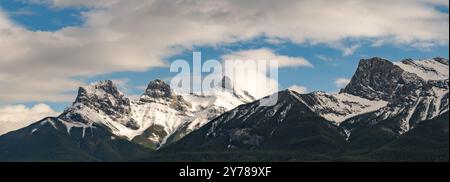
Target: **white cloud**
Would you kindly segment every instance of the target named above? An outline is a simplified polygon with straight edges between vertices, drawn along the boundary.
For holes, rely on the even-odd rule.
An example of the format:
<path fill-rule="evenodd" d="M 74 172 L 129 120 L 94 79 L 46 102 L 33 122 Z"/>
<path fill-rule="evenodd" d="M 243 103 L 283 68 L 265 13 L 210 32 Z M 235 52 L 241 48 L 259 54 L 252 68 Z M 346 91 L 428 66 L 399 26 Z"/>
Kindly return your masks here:
<path fill-rule="evenodd" d="M 360 46 L 359 44 L 354 44 L 356 45 L 353 45 L 344 49 L 343 50 L 343 55 L 346 56 L 352 55 Z"/>
<path fill-rule="evenodd" d="M 342 51 L 342 55 L 344 56 L 348 56 L 353 55 L 356 50 L 362 46 L 360 44 L 356 44 L 349 46 L 347 46 L 340 42 L 332 42 L 334 43 L 329 43 L 330 46 L 338 50 Z"/>
<path fill-rule="evenodd" d="M 134 88 L 140 90 L 145 91 L 148 86 L 146 85 L 139 85 L 141 86 L 137 86 Z"/>
<path fill-rule="evenodd" d="M 383 44 L 393 44 L 418 47 L 427 47 L 439 45 L 448 45 L 449 25 L 449 14 L 438 11 L 434 6 L 439 5 L 448 6 L 448 1 L 412 0 L 408 1 L 392 0 L 373 1 L 369 0 L 356 1 L 344 0 L 331 1 L 319 0 L 286 0 L 282 1 L 260 0 L 234 1 L 236 0 L 210 1 L 181 0 L 177 1 L 157 0 L 103 0 L 99 1 L 81 0 L 29 0 L 28 2 L 48 4 L 56 8 L 62 8 L 72 6 L 87 6 L 93 9 L 82 14 L 86 22 L 82 27 L 69 27 L 53 32 L 33 32 L 11 22 L 7 16 L 0 9 L 0 72 L 3 76 L 0 82 L 0 101 L 5 102 L 30 101 L 68 101 L 73 99 L 67 91 L 76 89 L 82 82 L 74 78 L 98 75 L 118 71 L 144 71 L 153 67 L 168 66 L 164 59 L 184 49 L 199 45 L 218 45 L 248 40 L 264 35 L 270 40 L 284 40 L 299 44 L 309 43 L 330 45 L 330 42 L 340 42 L 344 40 L 371 39 L 375 41 L 383 38 Z M 351 55 L 358 47 L 358 43 L 351 46 L 337 47 L 345 55 Z M 286 57 L 289 63 L 296 62 Z"/>
<path fill-rule="evenodd" d="M 278 63 L 278 67 L 282 68 L 285 67 L 313 67 L 313 66 L 309 61 L 302 57 L 291 57 L 282 55 L 278 55 L 273 52 L 274 51 L 266 48 L 262 48 L 260 49 L 246 50 L 234 52 L 230 54 L 221 57 L 225 60 L 254 60 L 259 61 L 257 60 L 270 61 L 277 61 Z"/>
<path fill-rule="evenodd" d="M 333 58 L 329 57 L 325 55 L 319 54 L 320 55 L 315 55 L 316 58 L 323 61 L 333 61 Z"/>
<path fill-rule="evenodd" d="M 350 81 L 350 79 L 343 78 L 340 78 L 336 79 L 334 83 L 336 86 L 336 87 L 341 88 L 345 87 Z"/>
<path fill-rule="evenodd" d="M 130 89 L 129 84 L 129 79 L 125 78 L 121 78 L 123 79 L 115 79 L 111 80 L 114 84 L 119 90 L 120 91 L 124 93 L 128 93 L 129 89 Z"/>
<path fill-rule="evenodd" d="M 58 113 L 45 104 L 38 104 L 30 108 L 23 105 L 18 105 L 4 106 L 0 107 L 0 135 L 4 134 L 10 131 L 16 130 L 29 125 L 39 120 L 49 116 L 57 116 Z"/>
<path fill-rule="evenodd" d="M 236 71 L 234 75 L 229 72 L 225 72 L 225 76 L 229 77 L 235 86 L 246 91 L 251 95 L 258 99 L 271 94 L 275 93 L 279 91 L 279 87 L 278 78 L 268 77 L 266 73 L 259 72 L 256 70 L 241 69 L 240 67 L 236 67 Z"/>
<path fill-rule="evenodd" d="M 37 14 L 37 12 L 33 11 L 31 8 L 27 7 L 23 8 L 20 8 L 12 12 L 9 13 L 12 14 L 14 16 L 32 16 Z"/>
<path fill-rule="evenodd" d="M 260 98 L 274 93 L 279 90 L 278 75 L 278 68 L 289 67 L 307 67 L 309 68 L 314 67 L 307 60 L 301 57 L 291 57 L 275 54 L 272 50 L 263 48 L 259 49 L 238 51 L 222 56 L 224 62 L 225 70 L 224 74 L 232 80 L 236 86 L 247 91 L 256 98 Z M 278 61 L 278 67 L 274 67 L 272 66 L 266 70 L 260 70 L 256 65 L 257 62 L 262 63 L 266 66 L 269 66 L 268 63 Z M 270 71 L 276 69 L 276 73 Z M 272 75 L 273 73 L 277 75 Z"/>
<path fill-rule="evenodd" d="M 279 90 L 278 75 L 274 76 L 270 74 L 270 69 L 274 69 L 290 67 L 303 67 L 312 68 L 313 66 L 310 62 L 302 57 L 292 57 L 276 54 L 273 50 L 265 48 L 259 49 L 243 50 L 230 53 L 222 56 L 223 61 L 227 63 L 225 69 L 233 68 L 234 72 L 231 70 L 225 70 L 225 75 L 232 79 L 237 86 L 247 91 L 257 98 L 260 98 L 274 93 Z M 276 61 L 278 67 L 272 67 L 267 70 L 258 70 L 257 68 L 253 69 L 248 69 L 241 61 L 245 62 L 248 61 L 260 61 L 264 63 L 272 62 Z M 299 92 L 302 88 L 306 92 L 306 88 L 297 87 Z"/>
<path fill-rule="evenodd" d="M 5 81 L 7 79 L 7 75 L 3 73 L 0 73 L 0 81 Z"/>
<path fill-rule="evenodd" d="M 307 93 L 307 88 L 303 86 L 295 85 L 293 85 L 288 88 L 289 89 L 301 94 Z"/>

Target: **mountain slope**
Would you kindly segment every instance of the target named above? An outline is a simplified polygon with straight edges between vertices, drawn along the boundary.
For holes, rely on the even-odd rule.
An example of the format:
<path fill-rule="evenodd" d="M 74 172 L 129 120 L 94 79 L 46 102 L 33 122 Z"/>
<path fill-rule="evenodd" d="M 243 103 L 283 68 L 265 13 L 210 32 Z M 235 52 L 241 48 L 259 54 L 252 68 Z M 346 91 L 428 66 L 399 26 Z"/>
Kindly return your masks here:
<path fill-rule="evenodd" d="M 125 158 L 136 157 L 149 153 L 150 151 L 138 145 L 121 138 L 116 137 L 102 127 L 95 124 L 90 128 L 74 127 L 70 128 L 65 122 L 57 118 L 46 118 L 31 125 L 13 132 L 10 132 L 0 137 L 0 161 L 111 161 L 120 160 Z"/>
<path fill-rule="evenodd" d="M 438 117 L 424 121 L 415 127 L 415 128 L 380 148 L 375 150 L 369 154 L 369 157 L 379 161 L 412 161 L 410 160 L 419 161 L 449 161 L 449 113 L 447 112 Z"/>
<path fill-rule="evenodd" d="M 133 137 L 133 141 L 152 147 L 157 149 L 166 144 L 172 143 L 183 137 L 187 134 L 199 128 L 211 120 L 223 113 L 239 105 L 253 101 L 255 99 L 248 95 L 237 95 L 236 88 L 228 89 L 219 86 L 213 89 L 212 95 L 180 94 L 173 92 L 169 85 L 160 80 L 156 80 L 151 82 L 146 90 L 145 94 L 141 97 L 139 101 L 132 102 L 133 111 L 131 117 L 143 124 L 143 132 Z"/>
<path fill-rule="evenodd" d="M 200 129 L 193 132 L 178 142 L 171 145 L 160 152 L 188 151 L 238 151 L 253 150 L 257 151 L 264 150 L 287 150 L 308 151 L 309 153 L 333 155 L 342 151 L 346 143 L 344 132 L 328 121 L 317 115 L 306 106 L 300 99 L 298 94 L 289 90 L 278 92 L 279 99 L 276 105 L 268 107 L 260 106 L 258 101 L 248 104 L 240 106 L 228 112 L 213 120 Z"/>
<path fill-rule="evenodd" d="M 381 100 L 371 100 L 349 94 L 346 93 L 330 94 L 323 92 L 311 92 L 313 93 L 299 95 L 302 101 L 313 111 L 317 114 L 326 119 L 333 122 L 334 124 L 339 125 L 344 121 L 352 117 L 379 110 L 381 108 L 387 106 L 388 102 Z"/>
<path fill-rule="evenodd" d="M 425 80 L 414 72 L 419 72 L 411 68 L 404 70 L 398 65 L 415 63 L 417 65 L 439 65 L 439 68 L 426 68 L 432 73 L 434 69 L 440 71 L 429 75 L 443 75 L 448 74 L 448 60 L 437 58 L 432 60 L 418 61 L 405 60 L 396 64 L 380 58 L 370 58 L 372 59 L 361 60 L 358 68 L 351 81 L 341 92 L 350 94 L 367 99 L 380 100 L 384 100 L 389 103 L 385 106 L 375 111 L 352 117 L 342 122 L 340 126 L 348 131 L 352 149 L 357 150 L 369 150 L 379 147 L 412 129 L 423 121 L 432 119 L 439 116 L 448 111 L 449 106 L 448 95 L 449 88 L 448 83 L 448 77 L 434 76 L 436 77 L 429 77 Z M 418 70 L 424 70 L 424 67 L 419 67 Z M 444 72 L 446 67 L 447 74 Z"/>
<path fill-rule="evenodd" d="M 351 156 L 345 160 L 357 160 L 358 156 L 365 160 L 395 160 L 386 152 L 388 148 L 402 149 L 402 147 L 408 148 L 402 141 L 421 133 L 445 130 L 445 123 L 448 129 L 448 120 L 443 119 L 448 112 L 448 79 L 443 71 L 448 70 L 448 60 L 436 58 L 425 62 L 415 61 L 416 65 L 421 65 L 420 70 L 435 70 L 435 77 L 431 77 L 427 74 L 418 75 L 409 69 L 407 71 L 396 65 L 406 62 L 395 63 L 379 58 L 372 58 L 365 60 L 361 60 L 358 69 L 348 86 L 337 94 L 329 94 L 321 92 L 315 92 L 307 94 L 299 94 L 288 90 L 280 92 L 278 103 L 271 107 L 260 107 L 256 102 L 244 105 L 225 113 L 201 128 L 159 152 L 164 159 L 164 153 L 172 153 L 171 158 L 177 158 L 176 153 L 182 151 L 180 155 L 192 160 L 205 160 L 197 154 L 202 153 L 209 158 L 217 160 L 226 159 L 227 154 L 234 159 L 250 159 L 241 155 L 246 155 L 251 151 L 264 157 L 256 161 L 264 161 L 268 159 L 280 159 L 289 161 L 306 160 L 331 160 Z M 417 144 L 416 148 L 410 150 L 424 149 L 424 156 L 428 155 L 425 148 L 430 146 L 423 142 Z M 434 160 L 445 159 L 446 154 L 444 150 L 439 149 Z M 444 142 L 430 145 L 440 148 L 449 144 Z M 419 133 L 428 125 L 436 126 Z M 411 156 L 404 160 L 422 160 Z M 424 69 L 425 65 L 432 65 L 439 68 L 430 68 Z M 434 140 L 424 136 L 422 141 Z M 154 157 L 147 160 L 161 160 L 161 158 Z M 428 75 L 427 80 L 422 79 L 423 75 Z M 297 155 L 308 156 L 302 158 Z M 445 133 L 438 136 L 446 136 Z"/>

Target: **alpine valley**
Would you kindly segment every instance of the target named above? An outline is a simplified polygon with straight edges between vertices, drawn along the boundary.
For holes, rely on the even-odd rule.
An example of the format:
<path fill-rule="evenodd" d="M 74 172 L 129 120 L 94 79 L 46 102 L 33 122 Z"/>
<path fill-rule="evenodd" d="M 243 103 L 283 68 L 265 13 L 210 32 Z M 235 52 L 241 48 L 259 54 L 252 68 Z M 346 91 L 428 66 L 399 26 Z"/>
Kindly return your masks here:
<path fill-rule="evenodd" d="M 230 85 L 226 76 L 209 95 L 183 94 L 176 93 L 168 84 L 161 80 L 152 80 L 139 99 L 129 99 L 110 81 L 101 81 L 84 87 L 80 87 L 75 101 L 58 116 L 45 118 L 21 129 L 0 136 L 0 161 L 449 161 L 449 60 L 442 58 L 419 60 L 406 59 L 398 62 L 392 62 L 375 56 L 374 58 L 360 60 L 358 67 L 349 84 L 337 93 L 314 92 L 305 94 L 300 94 L 292 90 L 278 91 L 277 103 L 272 106 L 260 106 L 259 100 L 243 89 Z"/>

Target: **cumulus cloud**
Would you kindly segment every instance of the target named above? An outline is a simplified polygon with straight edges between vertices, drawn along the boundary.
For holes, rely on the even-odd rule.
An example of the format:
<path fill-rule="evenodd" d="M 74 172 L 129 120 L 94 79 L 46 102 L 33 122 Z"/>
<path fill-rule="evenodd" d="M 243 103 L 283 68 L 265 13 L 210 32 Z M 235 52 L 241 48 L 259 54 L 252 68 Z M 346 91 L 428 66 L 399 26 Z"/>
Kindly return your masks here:
<path fill-rule="evenodd" d="M 38 104 L 30 108 L 23 105 L 13 105 L 0 107 L 0 135 L 4 134 L 10 131 L 16 130 L 20 128 L 24 127 L 46 117 L 51 116 L 56 116 L 59 114 L 51 108 L 45 104 Z"/>
<path fill-rule="evenodd" d="M 292 67 L 300 67 L 313 68 L 313 65 L 309 61 L 302 57 L 293 57 L 277 54 L 272 49 L 262 48 L 261 49 L 241 50 L 222 56 L 223 61 L 226 63 L 225 71 L 225 75 L 232 79 L 237 86 L 247 91 L 255 97 L 260 98 L 274 93 L 279 90 L 278 75 L 273 75 L 269 72 L 274 69 Z M 244 63 L 249 62 L 249 61 L 257 63 L 257 62 L 261 62 L 267 66 L 265 71 Z M 306 88 L 298 86 L 292 88 L 301 93 L 306 92 Z M 276 66 L 271 65 L 268 63 L 273 63 L 276 62 Z M 277 72 L 271 72 L 277 74 Z"/>
<path fill-rule="evenodd" d="M 301 94 L 307 93 L 307 88 L 303 86 L 295 85 L 293 85 L 288 88 L 289 89 Z"/>
<path fill-rule="evenodd" d="M 260 49 L 246 50 L 234 52 L 230 54 L 221 57 L 225 60 L 252 60 L 259 61 L 257 60 L 268 61 L 275 61 L 278 63 L 278 67 L 282 68 L 285 67 L 313 67 L 313 66 L 309 61 L 302 57 L 292 57 L 281 55 L 277 55 L 277 54 L 273 52 L 273 50 L 265 48 Z"/>
<path fill-rule="evenodd" d="M 285 40 L 298 44 L 324 44 L 332 46 L 344 40 L 367 39 L 379 43 L 419 47 L 441 45 L 447 45 L 449 32 L 449 15 L 438 10 L 435 5 L 448 6 L 448 0 L 412 0 L 408 1 L 388 0 L 375 1 L 371 0 L 354 1 L 346 0 L 329 1 L 321 0 L 284 0 L 280 1 L 260 0 L 237 1 L 233 0 L 211 1 L 179 0 L 175 1 L 159 0 L 103 0 L 99 1 L 79 0 L 28 0 L 28 2 L 45 4 L 58 8 L 74 6 L 78 7 L 85 6 L 91 9 L 81 14 L 85 21 L 84 25 L 77 27 L 67 27 L 54 32 L 31 31 L 15 24 L 0 10 L 0 95 L 0 100 L 4 102 L 19 101 L 67 101 L 73 99 L 66 93 L 83 83 L 75 78 L 90 76 L 120 71 L 144 71 L 154 67 L 168 66 L 163 59 L 198 45 L 217 45 L 249 40 L 261 36 L 266 37 L 270 40 Z M 350 55 L 358 48 L 357 43 L 336 48 L 342 51 L 344 55 Z M 286 57 L 287 63 L 297 62 Z"/>
<path fill-rule="evenodd" d="M 222 56 L 222 58 L 225 64 L 225 70 L 224 74 L 230 78 L 234 83 L 237 86 L 247 91 L 257 98 L 260 98 L 274 93 L 279 90 L 278 75 L 278 68 L 295 67 L 305 67 L 312 68 L 313 66 L 309 61 L 301 57 L 292 57 L 276 54 L 273 50 L 265 48 L 259 49 L 243 50 L 230 53 Z M 255 65 L 259 62 L 266 66 L 266 69 L 261 70 Z M 276 62 L 275 66 L 268 64 Z M 277 72 L 270 72 L 275 71 Z"/>
<path fill-rule="evenodd" d="M 222 56 L 224 64 L 224 75 L 230 78 L 233 82 L 233 84 L 247 91 L 256 98 L 260 98 L 274 93 L 279 90 L 278 75 L 278 68 L 295 67 L 303 67 L 312 68 L 313 66 L 309 61 L 301 57 L 290 57 L 274 53 L 271 49 L 262 48 L 261 49 L 245 50 L 238 51 Z M 265 69 L 259 69 L 262 67 L 258 67 L 258 63 L 262 63 Z M 272 63 L 277 63 L 274 65 L 270 64 Z"/>
<path fill-rule="evenodd" d="M 129 79 L 125 78 L 121 78 L 123 79 L 115 79 L 111 80 L 114 84 L 120 91 L 124 93 L 128 93 L 128 92 L 130 89 L 129 83 Z"/>
<path fill-rule="evenodd" d="M 350 79 L 344 78 L 340 78 L 336 79 L 334 83 L 336 86 L 336 87 L 341 88 L 345 87 L 350 81 Z"/>

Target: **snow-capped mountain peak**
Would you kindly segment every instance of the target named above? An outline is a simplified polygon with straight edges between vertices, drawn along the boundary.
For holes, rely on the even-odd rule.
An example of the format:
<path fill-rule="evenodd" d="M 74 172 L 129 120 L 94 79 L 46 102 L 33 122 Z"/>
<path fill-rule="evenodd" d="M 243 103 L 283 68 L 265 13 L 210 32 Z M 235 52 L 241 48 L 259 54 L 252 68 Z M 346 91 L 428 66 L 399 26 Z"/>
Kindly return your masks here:
<path fill-rule="evenodd" d="M 104 80 L 97 82 L 89 84 L 89 85 L 82 87 L 79 88 L 79 94 L 78 96 L 88 95 L 90 96 L 95 95 L 99 97 L 103 96 L 106 94 L 110 94 L 114 96 L 123 96 L 123 93 L 120 92 L 111 80 Z"/>
<path fill-rule="evenodd" d="M 72 106 L 68 107 L 57 119 L 69 129 L 75 127 L 82 128 L 93 127 L 93 125 L 98 125 L 106 128 L 114 134 L 153 148 L 158 148 L 167 143 L 173 142 L 192 131 L 202 126 L 212 119 L 227 111 L 232 109 L 239 105 L 253 101 L 255 99 L 242 89 L 234 87 L 222 87 L 223 83 L 218 85 L 207 95 L 183 94 L 178 94 L 173 91 L 168 84 L 161 80 L 157 79 L 150 82 L 139 100 L 132 101 L 119 91 L 112 81 L 107 80 L 94 83 L 84 87 L 79 88 L 78 96 Z"/>
<path fill-rule="evenodd" d="M 120 136 L 131 137 L 129 133 L 140 128 L 139 124 L 129 116 L 132 112 L 130 100 L 122 93 L 117 88 L 110 79 L 93 83 L 84 87 L 80 87 L 74 103 L 69 107 L 57 118 L 64 122 L 63 123 L 68 128 L 80 126 L 79 123 L 83 123 L 88 126 L 92 126 L 94 124 L 106 127 L 108 129 L 113 133 Z"/>
<path fill-rule="evenodd" d="M 101 110 L 110 115 L 117 113 L 120 114 L 128 114 L 130 111 L 129 104 L 130 106 L 130 99 L 126 98 L 124 94 L 119 91 L 112 81 L 108 80 L 100 81 L 96 83 L 91 84 L 85 87 L 80 87 L 74 105 L 78 103 L 93 107 Z"/>
<path fill-rule="evenodd" d="M 186 112 L 191 109 L 191 104 L 185 101 L 181 95 L 177 95 L 171 88 L 170 85 L 159 79 L 158 79 L 151 81 L 148 85 L 143 95 L 140 97 L 139 102 L 136 102 L 136 104 L 141 105 L 147 103 L 155 102 L 160 104 L 169 105 L 170 107 L 179 111 Z"/>
<path fill-rule="evenodd" d="M 146 100 L 144 99 L 148 97 L 159 98 L 169 98 L 173 96 L 172 90 L 169 85 L 162 80 L 158 79 L 151 81 L 148 85 L 144 93 L 141 98 L 141 100 Z"/>
<path fill-rule="evenodd" d="M 370 114 L 365 115 L 361 117 L 353 117 L 348 120 L 346 126 L 353 127 L 353 123 L 359 123 L 363 121 L 369 121 L 373 125 L 390 118 L 396 118 L 399 124 L 391 124 L 393 133 L 405 133 L 422 121 L 432 119 L 447 111 L 449 106 L 448 104 L 449 82 L 448 73 L 449 71 L 448 60 L 442 58 L 438 58 L 416 61 L 409 59 L 393 63 L 384 59 L 379 58 L 361 59 L 357 70 L 350 82 L 341 92 L 365 98 L 371 100 L 383 100 L 389 103 L 385 106 Z"/>

